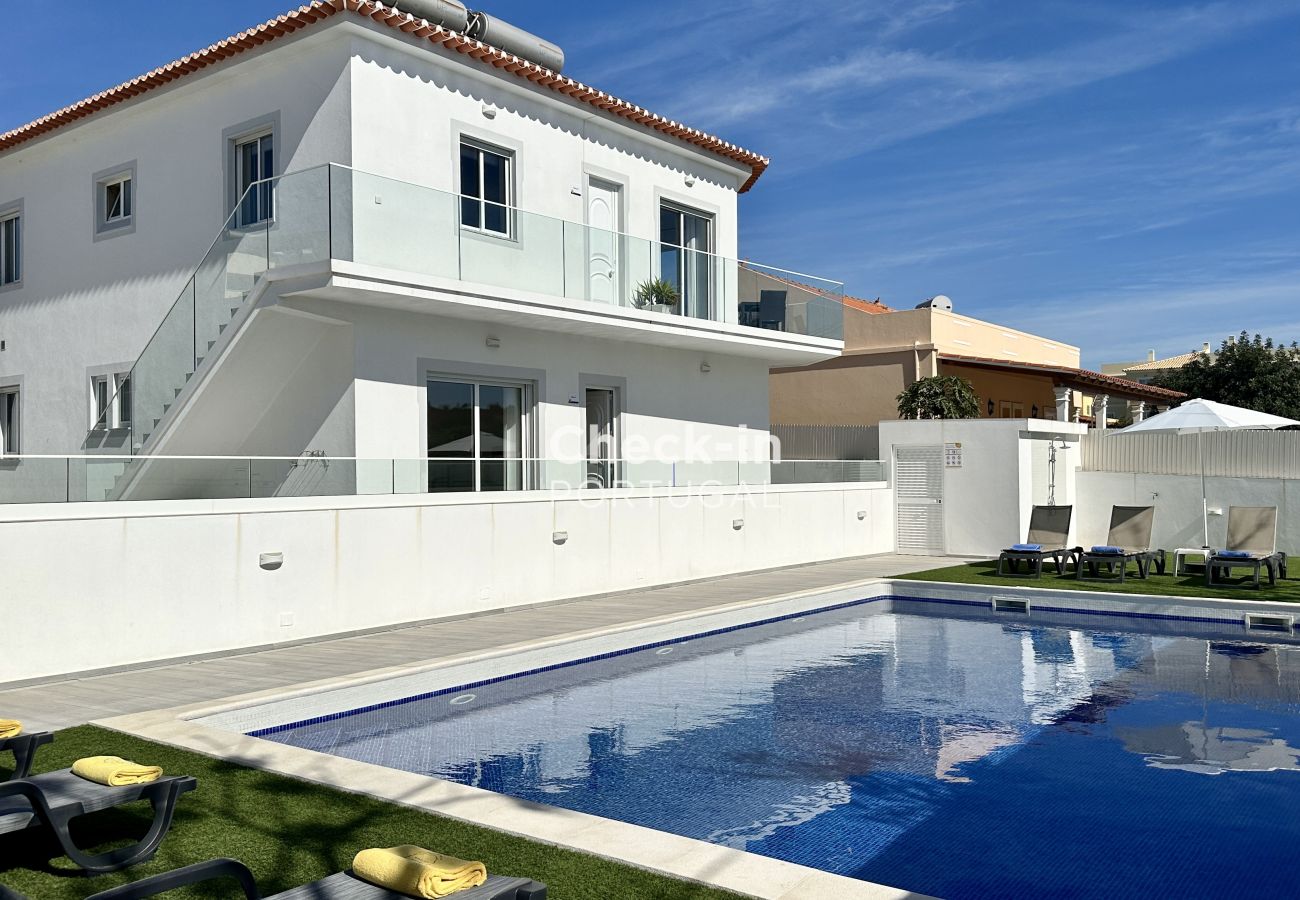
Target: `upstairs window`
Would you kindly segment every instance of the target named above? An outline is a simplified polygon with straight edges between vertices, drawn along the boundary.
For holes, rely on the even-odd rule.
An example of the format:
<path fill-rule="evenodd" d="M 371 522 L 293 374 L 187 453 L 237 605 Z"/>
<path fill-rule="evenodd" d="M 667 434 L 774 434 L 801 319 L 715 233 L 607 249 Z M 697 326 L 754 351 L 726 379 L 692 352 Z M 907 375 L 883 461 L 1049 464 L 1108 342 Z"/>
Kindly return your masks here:
<path fill-rule="evenodd" d="M 16 210 L 0 214 L 0 286 L 17 284 L 21 282 L 22 275 L 21 266 L 21 216 Z"/>
<path fill-rule="evenodd" d="M 95 178 L 95 237 L 122 235 L 133 231 L 135 206 L 135 163 L 131 162 L 97 174 Z"/>
<path fill-rule="evenodd" d="M 235 225 L 239 227 L 248 227 L 267 222 L 273 217 L 273 194 L 271 180 L 275 173 L 273 132 L 238 139 L 233 142 L 233 157 L 234 187 L 238 203 Z"/>
<path fill-rule="evenodd" d="M 460 149 L 461 224 L 465 227 L 507 237 L 512 234 L 513 176 L 513 159 L 511 153 L 486 145 L 462 141 Z"/>
<path fill-rule="evenodd" d="M 679 309 L 683 314 L 699 318 L 709 318 L 714 270 L 712 251 L 712 219 L 709 215 L 686 207 L 663 203 L 660 209 L 660 276 L 676 288 L 681 301 Z"/>
<path fill-rule="evenodd" d="M 132 180 L 128 175 L 104 185 L 105 197 L 105 216 L 104 220 L 106 224 L 119 222 L 131 218 L 132 188 Z"/>

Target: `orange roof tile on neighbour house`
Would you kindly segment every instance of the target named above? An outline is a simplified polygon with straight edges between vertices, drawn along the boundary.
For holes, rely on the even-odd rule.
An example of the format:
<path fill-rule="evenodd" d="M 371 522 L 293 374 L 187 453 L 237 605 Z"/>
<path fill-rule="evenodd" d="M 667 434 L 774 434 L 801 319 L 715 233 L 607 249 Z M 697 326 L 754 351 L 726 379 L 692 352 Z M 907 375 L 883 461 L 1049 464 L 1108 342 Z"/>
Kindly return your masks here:
<path fill-rule="evenodd" d="M 885 305 L 879 299 L 871 300 L 866 300 L 859 298 L 846 295 L 841 298 L 845 306 L 873 315 L 886 313 L 896 311 Z"/>
<path fill-rule="evenodd" d="M 6 150 L 230 58 L 342 13 L 360 16 L 459 53 L 567 97 L 749 167 L 750 175 L 738 191 L 747 192 L 771 162 L 768 158 L 659 115 L 496 48 L 374 0 L 313 0 L 313 2 L 219 42 L 0 135 L 0 153 Z"/>
<path fill-rule="evenodd" d="M 992 369 L 1015 370 L 1051 375 L 1074 384 L 1107 389 L 1128 396 L 1169 402 L 1185 398 L 1187 394 L 1085 369 L 1057 365 L 981 357 L 974 357 L 948 353 L 940 353 L 937 358 L 942 362 Z"/>
<path fill-rule="evenodd" d="M 780 282 L 813 294 L 840 302 L 844 305 L 871 314 L 878 314 L 895 311 L 884 304 L 878 299 L 869 300 L 831 291 L 803 281 L 777 274 L 769 268 L 758 267 L 746 260 L 740 260 L 739 265 L 774 281 Z"/>
<path fill-rule="evenodd" d="M 1159 371 L 1184 367 L 1200 355 L 1213 356 L 1205 351 L 1194 351 L 1167 358 L 1143 362 L 1125 367 L 1125 372 L 1140 371 Z"/>

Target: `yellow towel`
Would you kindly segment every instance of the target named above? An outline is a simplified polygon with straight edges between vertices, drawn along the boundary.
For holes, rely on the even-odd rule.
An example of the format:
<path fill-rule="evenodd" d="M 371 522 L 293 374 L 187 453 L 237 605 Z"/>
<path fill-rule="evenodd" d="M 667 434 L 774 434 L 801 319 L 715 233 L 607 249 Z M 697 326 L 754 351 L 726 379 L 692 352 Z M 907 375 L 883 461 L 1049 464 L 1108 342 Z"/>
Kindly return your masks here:
<path fill-rule="evenodd" d="M 108 786 L 122 786 L 142 784 L 154 781 L 163 775 L 162 767 L 152 766 L 143 766 L 116 756 L 97 756 L 77 760 L 72 767 L 72 772 L 85 779 Z"/>
<path fill-rule="evenodd" d="M 388 848 L 371 848 L 360 851 L 353 860 L 352 869 L 357 876 L 373 884 L 414 897 L 436 900 L 462 890 L 482 885 L 487 879 L 487 870 L 482 862 L 470 862 L 410 845 Z"/>
<path fill-rule="evenodd" d="M 21 733 L 22 729 L 22 725 L 20 721 L 16 720 L 0 718 L 0 740 L 2 740 L 14 737 Z"/>

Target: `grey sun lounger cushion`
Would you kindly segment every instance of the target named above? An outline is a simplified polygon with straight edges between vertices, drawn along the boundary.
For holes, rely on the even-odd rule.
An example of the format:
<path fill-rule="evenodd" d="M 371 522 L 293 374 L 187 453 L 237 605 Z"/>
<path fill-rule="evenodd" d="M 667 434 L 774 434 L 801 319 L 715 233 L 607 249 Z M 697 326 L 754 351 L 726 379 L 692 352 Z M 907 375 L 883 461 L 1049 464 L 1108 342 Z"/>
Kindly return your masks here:
<path fill-rule="evenodd" d="M 1066 547 L 1072 513 L 1072 506 L 1035 506 L 1032 511 L 1028 533 L 1024 545 L 1040 545 L 1039 550 L 1024 550 L 1013 547 L 1002 551 L 998 560 L 998 574 L 1019 574 L 1019 563 L 1023 561 L 1029 564 L 1027 576 L 1040 577 L 1044 560 L 1049 559 L 1053 560 L 1059 573 L 1063 572 L 1065 562 L 1073 557 L 1074 551 Z M 1004 563 L 1009 564 L 1009 571 L 1004 571 Z"/>
<path fill-rule="evenodd" d="M 1155 562 L 1160 572 L 1164 572 L 1164 553 L 1150 548 L 1154 517 L 1154 506 L 1113 506 L 1106 545 L 1095 547 L 1081 554 L 1076 567 L 1076 579 L 1099 578 L 1100 567 L 1104 565 L 1109 573 L 1117 573 L 1119 582 L 1124 582 L 1128 561 L 1137 561 L 1139 578 L 1145 578 L 1149 575 L 1151 563 Z"/>
<path fill-rule="evenodd" d="M 12 772 L 6 780 L 21 779 L 29 775 L 36 751 L 39 747 L 52 742 L 54 738 L 53 734 L 46 732 L 21 733 L 0 741 L 0 752 L 11 752 L 15 760 L 15 766 Z"/>
<path fill-rule="evenodd" d="M 250 871 L 241 863 L 232 859 L 213 859 L 94 894 L 86 900 L 142 900 L 182 887 L 217 879 L 232 879 L 238 882 L 245 900 L 263 900 Z M 340 872 L 323 879 L 273 895 L 264 900 L 408 900 L 408 896 L 369 883 L 347 872 Z M 450 900 L 546 900 L 547 889 L 545 885 L 530 879 L 491 875 L 483 885 L 449 895 Z"/>
<path fill-rule="evenodd" d="M 47 826 L 52 830 L 65 854 L 82 869 L 96 873 L 114 871 L 147 860 L 154 855 L 170 827 L 176 803 L 180 796 L 196 787 L 195 778 L 184 776 L 165 777 L 147 784 L 113 787 L 98 784 L 82 778 L 65 769 L 58 771 L 0 783 L 0 835 L 21 831 L 32 827 Z M 74 844 L 69 833 L 69 822 L 76 817 L 121 806 L 135 801 L 148 801 L 152 807 L 153 820 L 147 834 L 137 843 L 98 854 L 86 853 Z"/>

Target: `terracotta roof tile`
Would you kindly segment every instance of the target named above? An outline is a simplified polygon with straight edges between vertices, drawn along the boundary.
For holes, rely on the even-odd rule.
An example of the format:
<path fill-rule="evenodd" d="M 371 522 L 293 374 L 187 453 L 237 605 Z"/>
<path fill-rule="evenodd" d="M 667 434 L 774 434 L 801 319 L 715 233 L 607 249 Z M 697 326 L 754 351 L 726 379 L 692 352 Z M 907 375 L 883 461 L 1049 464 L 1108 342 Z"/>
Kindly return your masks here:
<path fill-rule="evenodd" d="M 1134 397 L 1142 397 L 1167 401 L 1179 400 L 1188 396 L 1183 393 L 1089 370 L 1064 366 L 944 353 L 940 353 L 938 357 L 940 361 L 990 368 L 1025 370 L 1060 376 L 1090 386 L 1109 389 Z"/>
<path fill-rule="evenodd" d="M 1155 371 L 1179 368 L 1189 363 L 1198 356 L 1203 355 L 1213 356 L 1212 352 L 1206 355 L 1203 351 L 1193 351 L 1188 353 L 1167 358 L 1130 365 L 1125 368 L 1125 372 L 1136 371 Z"/>
<path fill-rule="evenodd" d="M 868 300 L 840 293 L 836 293 L 821 287 L 778 274 L 768 269 L 756 267 L 748 261 L 740 260 L 739 265 L 773 280 L 784 283 L 802 290 L 843 303 L 843 305 L 871 314 L 879 314 L 895 311 L 878 300 Z"/>
<path fill-rule="evenodd" d="M 844 304 L 851 308 L 875 315 L 894 311 L 892 308 L 885 305 L 878 299 L 874 300 L 866 300 L 859 298 L 845 295 L 841 298 Z"/>
<path fill-rule="evenodd" d="M 136 96 L 341 13 L 364 17 L 428 42 L 458 52 L 543 87 L 751 168 L 749 177 L 739 190 L 743 193 L 749 189 L 768 166 L 770 159 L 716 137 L 666 118 L 489 45 L 372 0 L 313 0 L 313 2 L 221 41 L 0 135 L 0 153 L 16 146 Z"/>

